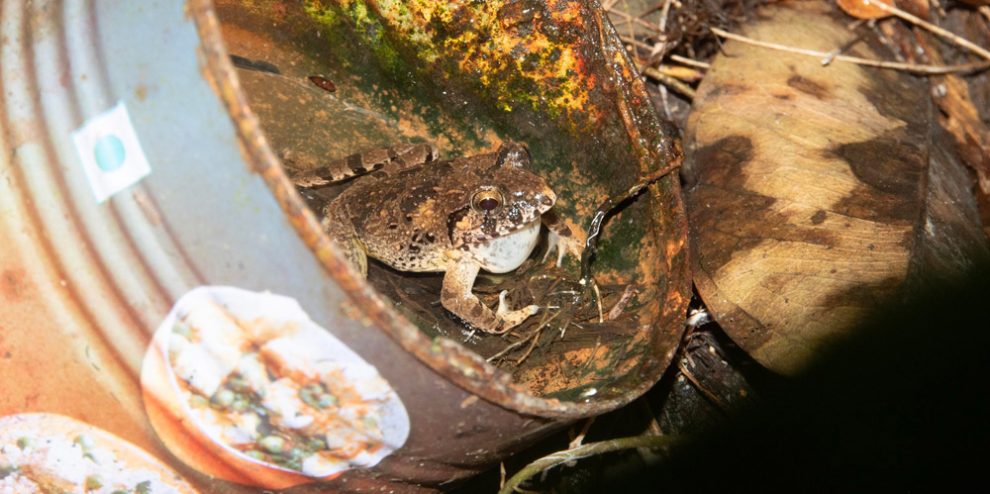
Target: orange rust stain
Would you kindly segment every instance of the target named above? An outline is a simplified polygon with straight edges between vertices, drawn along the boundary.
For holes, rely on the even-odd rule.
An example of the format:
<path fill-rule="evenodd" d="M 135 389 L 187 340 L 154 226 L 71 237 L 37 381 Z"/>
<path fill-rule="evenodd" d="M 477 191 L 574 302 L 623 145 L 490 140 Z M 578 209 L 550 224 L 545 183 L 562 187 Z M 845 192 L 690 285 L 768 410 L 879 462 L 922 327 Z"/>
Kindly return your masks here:
<path fill-rule="evenodd" d="M 143 84 L 138 84 L 134 91 L 134 93 L 138 100 L 144 102 L 147 96 L 147 86 Z"/>
<path fill-rule="evenodd" d="M 555 19 L 562 23 L 571 23 L 580 29 L 584 29 L 584 20 L 582 14 L 580 3 L 563 0 L 548 0 L 547 5 L 552 14 Z"/>

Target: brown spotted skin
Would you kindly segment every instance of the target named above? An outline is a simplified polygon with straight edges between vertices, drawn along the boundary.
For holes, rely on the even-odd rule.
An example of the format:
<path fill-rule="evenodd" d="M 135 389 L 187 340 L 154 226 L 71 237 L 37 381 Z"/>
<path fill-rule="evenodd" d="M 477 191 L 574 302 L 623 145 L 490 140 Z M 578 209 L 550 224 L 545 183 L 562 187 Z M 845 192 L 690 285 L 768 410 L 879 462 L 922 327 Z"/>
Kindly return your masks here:
<path fill-rule="evenodd" d="M 429 162 L 435 159 L 436 151 L 433 146 L 426 144 L 407 144 L 372 150 L 367 152 L 353 155 L 329 163 L 294 178 L 295 185 L 300 188 L 313 188 L 323 186 L 357 176 L 364 175 L 383 168 L 388 167 L 401 169 Z"/>
<path fill-rule="evenodd" d="M 442 161 L 430 161 L 434 153 L 419 153 L 426 161 L 413 164 L 399 148 L 376 151 L 377 157 L 366 154 L 342 159 L 296 181 L 300 187 L 314 186 L 362 174 L 324 209 L 323 228 L 337 242 L 346 257 L 363 275 L 367 270 L 368 255 L 398 270 L 413 272 L 445 272 L 441 301 L 444 307 L 471 325 L 488 332 L 504 332 L 536 312 L 536 305 L 513 311 L 503 301 L 496 312 L 485 306 L 471 291 L 478 271 L 492 262 L 483 256 L 494 255 L 482 248 L 497 239 L 522 236 L 533 227 L 554 204 L 557 198 L 544 179 L 528 170 L 529 156 L 522 146 L 508 142 L 493 153 Z M 553 216 L 547 216 L 555 237 L 569 237 L 569 229 Z M 523 242 L 514 258 L 526 259 L 533 246 Z M 561 244 L 559 252 L 580 253 L 574 246 Z M 519 265 L 510 260 L 512 269 Z"/>

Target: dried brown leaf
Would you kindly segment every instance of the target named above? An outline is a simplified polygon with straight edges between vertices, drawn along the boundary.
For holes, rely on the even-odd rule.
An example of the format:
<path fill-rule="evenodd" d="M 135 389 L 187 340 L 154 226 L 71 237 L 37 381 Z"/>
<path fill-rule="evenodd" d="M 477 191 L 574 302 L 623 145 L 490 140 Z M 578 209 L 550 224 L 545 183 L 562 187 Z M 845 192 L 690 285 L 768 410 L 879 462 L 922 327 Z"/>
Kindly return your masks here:
<path fill-rule="evenodd" d="M 973 179 L 951 151 L 951 143 L 939 128 L 926 80 L 897 72 L 838 63 L 824 68 L 818 60 L 729 42 L 701 85 L 687 129 L 687 179 L 696 285 L 714 315 L 734 340 L 770 369 L 787 373 L 803 367 L 819 345 L 851 328 L 869 309 L 886 300 L 902 296 L 905 290 L 926 279 L 960 273 L 988 251 L 971 190 Z M 804 3 L 801 10 L 782 8 L 765 11 L 762 19 L 745 32 L 751 38 L 827 51 L 846 45 L 855 37 L 841 17 Z M 854 55 L 877 59 L 885 57 L 872 43 L 859 42 L 849 51 Z"/>

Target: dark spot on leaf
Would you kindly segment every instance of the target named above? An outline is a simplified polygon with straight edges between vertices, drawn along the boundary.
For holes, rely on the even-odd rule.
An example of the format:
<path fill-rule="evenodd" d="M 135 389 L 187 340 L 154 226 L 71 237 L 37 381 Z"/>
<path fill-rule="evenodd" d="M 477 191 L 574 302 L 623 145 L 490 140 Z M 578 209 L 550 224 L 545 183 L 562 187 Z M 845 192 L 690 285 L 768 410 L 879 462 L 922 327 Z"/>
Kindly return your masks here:
<path fill-rule="evenodd" d="M 736 135 L 726 137 L 696 150 L 690 157 L 694 165 L 689 181 L 695 182 L 688 193 L 689 215 L 695 237 L 693 243 L 695 251 L 694 257 L 700 269 L 708 273 L 714 273 L 731 259 L 735 253 L 748 250 L 765 241 L 801 242 L 832 248 L 837 242 L 833 233 L 823 229 L 797 226 L 797 219 L 772 211 L 777 199 L 745 189 L 746 166 L 753 157 L 753 146 L 748 138 Z"/>
<path fill-rule="evenodd" d="M 825 86 L 817 82 L 796 74 L 787 79 L 787 85 L 794 88 L 799 91 L 821 100 L 827 99 L 830 95 L 829 89 Z"/>
<path fill-rule="evenodd" d="M 827 215 L 824 210 L 820 209 L 814 213 L 811 217 L 811 223 L 815 225 L 819 225 L 819 224 L 823 223 Z"/>
<path fill-rule="evenodd" d="M 927 130 L 926 115 L 931 115 L 931 101 L 929 96 L 927 82 L 919 78 L 903 77 L 895 71 L 876 71 L 869 77 L 869 82 L 858 88 L 859 92 L 871 103 L 879 114 L 887 117 L 905 121 L 908 125 L 907 132 L 914 134 L 921 135 Z"/>
<path fill-rule="evenodd" d="M 832 208 L 834 212 L 857 218 L 888 223 L 908 223 L 918 220 L 922 203 L 921 199 L 922 175 L 926 170 L 927 153 L 915 143 L 887 137 L 881 137 L 867 141 L 841 145 L 831 153 L 847 162 L 851 170 L 862 185 L 856 188 Z"/>
<path fill-rule="evenodd" d="M 733 84 L 729 83 L 716 86 L 710 88 L 707 93 L 697 95 L 696 98 L 701 99 L 713 98 L 720 96 L 727 96 L 744 93 L 749 91 L 749 87 L 741 84 Z"/>
<path fill-rule="evenodd" d="M 749 138 L 737 135 L 733 135 L 722 138 L 715 142 L 697 149 L 690 158 L 693 166 L 685 172 L 685 187 L 690 188 L 697 184 L 700 176 L 705 183 L 711 183 L 730 188 L 741 188 L 744 183 L 742 167 L 753 158 L 753 145 Z"/>

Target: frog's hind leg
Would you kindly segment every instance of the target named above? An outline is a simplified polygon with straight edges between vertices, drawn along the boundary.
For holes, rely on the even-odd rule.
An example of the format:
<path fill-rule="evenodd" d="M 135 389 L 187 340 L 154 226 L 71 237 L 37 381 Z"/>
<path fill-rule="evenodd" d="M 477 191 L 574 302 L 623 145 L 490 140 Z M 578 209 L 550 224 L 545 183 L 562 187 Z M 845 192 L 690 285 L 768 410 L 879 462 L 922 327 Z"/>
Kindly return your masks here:
<path fill-rule="evenodd" d="M 436 149 L 431 144 L 403 144 L 359 153 L 335 160 L 294 177 L 293 182 L 298 188 L 318 188 L 353 177 L 366 174 L 387 167 L 398 169 L 408 168 L 435 160 L 437 155 Z"/>
<path fill-rule="evenodd" d="M 342 255 L 362 277 L 367 278 L 367 254 L 364 246 L 351 224 L 339 209 L 329 206 L 324 209 L 321 225 L 325 233 L 332 239 Z"/>
<path fill-rule="evenodd" d="M 441 292 L 441 304 L 448 310 L 472 326 L 489 333 L 503 333 L 518 325 L 538 311 L 539 307 L 535 305 L 530 305 L 518 310 L 509 310 L 505 299 L 507 292 L 503 291 L 500 295 L 498 310 L 493 312 L 489 307 L 485 306 L 477 296 L 472 293 L 474 282 L 480 269 L 480 264 L 470 260 L 462 260 L 451 267 L 446 271 L 443 281 Z"/>

